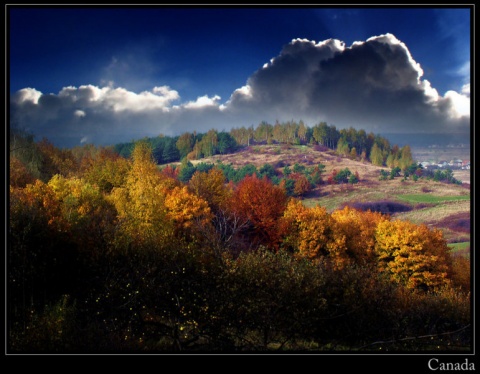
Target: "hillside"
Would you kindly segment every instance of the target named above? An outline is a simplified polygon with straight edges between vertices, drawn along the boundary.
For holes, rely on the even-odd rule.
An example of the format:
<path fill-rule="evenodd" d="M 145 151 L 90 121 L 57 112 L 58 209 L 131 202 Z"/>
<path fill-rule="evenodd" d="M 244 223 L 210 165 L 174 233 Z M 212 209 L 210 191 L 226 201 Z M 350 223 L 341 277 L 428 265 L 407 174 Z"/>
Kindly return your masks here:
<path fill-rule="evenodd" d="M 464 175 L 458 174 L 459 180 L 461 176 L 468 177 L 468 182 L 461 185 L 450 184 L 420 179 L 416 182 L 409 180 L 403 181 L 401 177 L 384 181 L 379 180 L 380 170 L 390 171 L 389 168 L 376 166 L 367 161 L 357 161 L 337 156 L 333 150 L 319 151 L 310 146 L 282 145 L 254 145 L 243 149 L 233 154 L 220 155 L 192 161 L 193 165 L 202 162 L 231 164 L 235 169 L 252 163 L 258 168 L 268 163 L 275 167 L 279 173 L 284 166 L 291 166 L 296 163 L 306 165 L 314 165 L 321 164 L 325 165 L 325 172 L 323 176 L 325 183 L 311 191 L 303 200 L 304 205 L 311 206 L 319 204 L 327 208 L 330 212 L 346 205 L 350 205 L 362 208 L 380 209 L 399 219 L 407 219 L 415 223 L 424 223 L 430 227 L 436 227 L 442 230 L 449 243 L 468 243 L 470 239 L 470 180 L 468 171 L 464 171 Z M 346 168 L 359 173 L 360 183 L 353 185 L 330 185 L 325 182 L 334 169 L 341 170 Z"/>

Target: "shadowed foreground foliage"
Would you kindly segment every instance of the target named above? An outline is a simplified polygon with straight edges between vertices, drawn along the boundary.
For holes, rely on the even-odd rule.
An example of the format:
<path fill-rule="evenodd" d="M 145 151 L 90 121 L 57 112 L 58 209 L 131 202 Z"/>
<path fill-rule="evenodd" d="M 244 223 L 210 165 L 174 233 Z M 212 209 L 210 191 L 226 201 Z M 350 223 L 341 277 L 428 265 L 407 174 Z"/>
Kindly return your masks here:
<path fill-rule="evenodd" d="M 412 291 L 395 284 L 368 267 L 348 266 L 339 271 L 301 259 L 295 259 L 286 252 L 273 253 L 264 249 L 242 254 L 234 260 L 231 256 L 215 257 L 213 253 L 193 251 L 183 248 L 172 248 L 168 251 L 146 251 L 140 254 L 122 254 L 100 259 L 95 270 L 90 271 L 88 282 L 67 296 L 58 295 L 55 301 L 48 302 L 44 307 L 31 307 L 23 311 L 12 311 L 14 318 L 10 320 L 10 348 L 12 352 L 162 352 L 188 351 L 235 352 L 284 350 L 288 351 L 327 350 L 375 351 L 379 350 L 408 351 L 469 349 L 469 302 L 465 295 L 450 288 L 431 293 Z M 411 339 L 428 335 L 429 339 Z"/>
<path fill-rule="evenodd" d="M 7 256 L 7 351 L 13 353 L 108 353 L 205 352 L 402 351 L 417 352 L 471 350 L 469 262 L 464 257 L 452 256 L 440 231 L 405 221 L 392 220 L 378 212 L 356 210 L 348 207 L 329 214 L 323 207 L 307 208 L 296 199 L 288 197 L 285 186 L 273 184 L 266 176 L 247 175 L 238 183 L 227 183 L 220 168 L 196 172 L 188 183 L 183 183 L 172 170 L 158 170 L 147 143 L 138 143 L 129 161 L 106 152 L 77 155 L 81 162 L 65 157 L 70 167 L 41 182 L 32 175 L 20 178 L 24 170 L 15 159 L 12 168 L 22 171 L 10 186 L 9 226 Z"/>

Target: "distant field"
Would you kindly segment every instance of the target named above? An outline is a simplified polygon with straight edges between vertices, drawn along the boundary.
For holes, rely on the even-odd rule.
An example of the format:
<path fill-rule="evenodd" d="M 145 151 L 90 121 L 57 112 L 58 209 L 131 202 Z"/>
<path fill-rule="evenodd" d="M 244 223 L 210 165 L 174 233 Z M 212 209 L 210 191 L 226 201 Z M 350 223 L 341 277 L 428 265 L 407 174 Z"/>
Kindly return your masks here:
<path fill-rule="evenodd" d="M 470 195 L 448 196 L 435 196 L 427 194 L 415 194 L 413 195 L 409 194 L 404 195 L 398 195 L 397 198 L 404 201 L 411 203 L 417 203 L 436 204 L 441 202 L 450 201 L 466 200 L 470 200 Z"/>
<path fill-rule="evenodd" d="M 341 170 L 348 167 L 352 173 L 358 172 L 360 179 L 360 183 L 353 185 L 331 185 L 324 183 L 310 192 L 302 201 L 305 205 L 311 207 L 319 204 L 331 212 L 346 205 L 359 206 L 395 206 L 395 202 L 412 206 L 410 211 L 398 211 L 391 214 L 392 218 L 409 220 L 417 224 L 426 224 L 430 227 L 435 227 L 444 231 L 444 236 L 448 242 L 470 242 L 470 190 L 467 185 L 446 184 L 429 180 L 420 179 L 416 182 L 410 180 L 402 181 L 402 177 L 393 180 L 379 181 L 380 170 L 391 170 L 388 168 L 375 166 L 368 162 L 357 161 L 337 156 L 334 151 L 320 152 L 308 146 L 264 145 L 253 145 L 233 154 L 215 156 L 192 162 L 194 163 L 203 162 L 232 164 L 235 169 L 248 164 L 253 164 L 258 168 L 269 162 L 280 173 L 285 165 L 293 165 L 297 163 L 305 165 L 315 165 L 320 163 L 325 165 L 324 182 L 332 174 L 333 170 Z M 446 148 L 445 152 L 434 149 L 427 149 L 423 152 L 426 158 L 439 153 L 446 160 L 465 157 L 469 150 L 461 148 Z"/>
<path fill-rule="evenodd" d="M 467 183 L 470 184 L 471 177 L 471 173 L 470 170 L 453 170 L 453 174 L 454 178 L 463 182 L 463 183 Z"/>
<path fill-rule="evenodd" d="M 447 245 L 452 249 L 452 252 L 463 251 L 464 251 L 470 248 L 470 242 L 463 242 L 459 243 L 451 243 Z"/>

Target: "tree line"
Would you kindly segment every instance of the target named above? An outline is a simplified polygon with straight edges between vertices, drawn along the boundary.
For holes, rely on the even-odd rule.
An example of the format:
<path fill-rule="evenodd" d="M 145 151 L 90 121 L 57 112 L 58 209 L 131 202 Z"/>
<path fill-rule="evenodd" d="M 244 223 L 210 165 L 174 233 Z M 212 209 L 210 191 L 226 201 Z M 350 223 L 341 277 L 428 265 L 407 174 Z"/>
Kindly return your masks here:
<path fill-rule="evenodd" d="M 363 129 L 357 130 L 352 127 L 345 129 L 337 130 L 336 126 L 321 122 L 309 128 L 303 121 L 296 122 L 292 120 L 284 123 L 276 122 L 274 126 L 264 121 L 254 127 L 234 127 L 228 132 L 211 129 L 207 133 L 185 132 L 179 136 L 171 137 L 163 135 L 143 139 L 152 145 L 154 159 L 158 164 L 162 164 L 179 161 L 185 158 L 189 160 L 195 160 L 219 154 L 233 153 L 240 147 L 260 144 L 318 145 L 327 150 L 334 150 L 340 155 L 352 158 L 371 162 L 375 165 L 393 167 L 399 166 L 402 170 L 412 164 L 413 160 L 410 147 L 406 146 L 391 145 L 387 138 L 367 132 Z M 113 145 L 115 151 L 124 157 L 130 157 L 135 141 Z"/>
<path fill-rule="evenodd" d="M 7 304 L 8 350 L 14 352 L 127 352 L 190 351 L 353 350 L 378 349 L 374 342 L 388 339 L 388 349 L 419 351 L 471 346 L 469 260 L 451 255 L 441 231 L 406 221 L 393 220 L 388 215 L 346 207 L 330 213 L 320 205 L 310 208 L 288 194 L 285 185 L 272 183 L 267 166 L 261 173 L 247 174 L 239 181 L 228 180 L 221 166 L 216 165 L 195 171 L 187 181 L 180 181 L 178 171 L 170 166 L 159 168 L 151 144 L 145 140 L 136 143 L 129 158 L 121 157 L 112 149 L 87 146 L 68 151 L 55 148 L 46 141 L 35 144 L 31 138 L 16 134 L 16 148 L 10 159 L 9 216 L 7 257 Z M 425 348 L 423 341 L 403 339 L 427 334 L 434 337 Z"/>

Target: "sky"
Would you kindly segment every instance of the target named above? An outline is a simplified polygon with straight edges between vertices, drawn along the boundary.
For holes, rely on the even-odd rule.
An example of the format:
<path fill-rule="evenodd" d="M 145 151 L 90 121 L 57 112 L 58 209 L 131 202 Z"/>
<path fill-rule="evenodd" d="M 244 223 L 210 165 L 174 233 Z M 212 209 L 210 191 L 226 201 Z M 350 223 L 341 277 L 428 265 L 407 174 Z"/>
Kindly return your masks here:
<path fill-rule="evenodd" d="M 200 7 L 148 6 L 126 7 L 102 6 L 9 6 L 6 13 L 8 104 L 10 125 L 30 132 L 39 140 L 45 137 L 58 147 L 71 147 L 87 143 L 107 145 L 161 135 L 175 136 L 185 132 L 205 132 L 212 128 L 227 132 L 233 127 L 257 125 L 263 121 L 270 123 L 303 120 L 309 127 L 323 121 L 340 128 L 354 127 L 378 134 L 470 134 L 471 24 L 472 6 L 395 7 L 390 5 L 371 7 L 324 6 L 312 7 L 208 6 Z"/>

